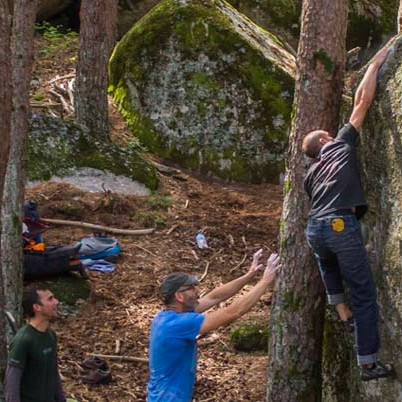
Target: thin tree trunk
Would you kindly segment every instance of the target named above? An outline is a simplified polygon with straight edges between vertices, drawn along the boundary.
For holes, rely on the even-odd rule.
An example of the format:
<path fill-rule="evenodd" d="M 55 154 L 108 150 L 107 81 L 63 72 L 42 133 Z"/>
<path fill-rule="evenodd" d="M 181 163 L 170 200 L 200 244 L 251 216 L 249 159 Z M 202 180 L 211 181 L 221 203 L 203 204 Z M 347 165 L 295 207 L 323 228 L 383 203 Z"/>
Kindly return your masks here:
<path fill-rule="evenodd" d="M 10 41 L 12 14 L 12 3 L 8 0 L 0 0 L 0 81 L 2 84 L 0 86 L 0 125 L 1 123 L 0 132 L 0 202 L 3 197 L 4 182 L 6 171 L 9 150 L 10 134 L 11 108 L 11 66 L 10 62 L 11 54 Z M 0 264 L 1 268 L 0 275 L 0 401 L 4 401 L 4 393 L 3 386 L 7 357 L 6 326 L 5 316 L 3 313 L 5 309 L 5 298 L 4 294 L 3 269 L 1 265 L 1 241 L 0 243 Z M 0 237 L 2 230 L 2 222 L 0 218 Z"/>
<path fill-rule="evenodd" d="M 400 0 L 400 3 L 398 13 L 398 19 L 397 24 L 398 34 L 402 32 L 402 0 Z"/>
<path fill-rule="evenodd" d="M 337 130 L 345 62 L 345 45 L 347 14 L 347 0 L 305 0 L 303 4 L 301 33 L 298 51 L 298 72 L 296 80 L 295 104 L 295 116 L 289 140 L 290 144 L 286 178 L 284 187 L 285 197 L 282 218 L 281 243 L 281 252 L 283 268 L 279 275 L 271 316 L 271 334 L 269 348 L 267 396 L 268 401 L 275 402 L 280 394 L 280 402 L 316 402 L 321 400 L 321 364 L 324 311 L 323 287 L 317 268 L 313 262 L 305 238 L 304 232 L 309 205 L 303 186 L 304 177 L 307 170 L 307 164 L 301 150 L 301 143 L 304 137 L 309 131 L 321 128 L 335 134 Z"/>
<path fill-rule="evenodd" d="M 117 10 L 118 0 L 82 0 L 80 12 L 80 34 L 76 84 L 75 107 L 76 119 L 79 123 L 89 128 L 92 134 L 98 138 L 109 139 L 108 99 L 107 95 L 108 81 L 108 62 L 117 37 Z"/>
<path fill-rule="evenodd" d="M 3 272 L 6 307 L 14 316 L 18 324 L 22 324 L 21 301 L 23 278 L 22 249 L 22 208 L 26 176 L 26 164 L 27 154 L 26 149 L 28 130 L 29 89 L 33 52 L 34 25 L 37 6 L 37 0 L 15 0 L 11 42 L 12 56 L 11 60 L 12 68 L 12 76 L 13 98 L 12 102 L 10 151 L 5 180 L 2 210 L 2 225 L 3 229 L 1 235 L 2 259 L 1 261 Z"/>

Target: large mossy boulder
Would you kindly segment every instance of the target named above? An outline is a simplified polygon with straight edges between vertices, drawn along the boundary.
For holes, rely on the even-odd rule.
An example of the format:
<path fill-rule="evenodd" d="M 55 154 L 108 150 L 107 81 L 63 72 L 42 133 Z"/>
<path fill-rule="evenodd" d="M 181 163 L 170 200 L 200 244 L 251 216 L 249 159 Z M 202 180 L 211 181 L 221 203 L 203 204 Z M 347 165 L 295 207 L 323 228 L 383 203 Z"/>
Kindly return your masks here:
<path fill-rule="evenodd" d="M 200 0 L 164 0 L 155 7 L 126 34 L 115 49 L 110 62 L 110 90 L 132 130 L 150 150 L 183 166 L 198 170 L 204 174 L 216 176 L 229 180 L 253 182 L 270 181 L 277 182 L 284 165 L 284 154 L 290 122 L 293 96 L 295 63 L 293 56 L 286 51 L 277 38 L 259 28 L 224 1 Z"/>
<path fill-rule="evenodd" d="M 359 46 L 364 49 L 377 46 L 386 38 L 395 33 L 397 26 L 398 0 L 348 0 L 349 6 L 347 38 L 347 50 Z M 228 0 L 234 7 L 264 29 L 276 35 L 291 46 L 295 51 L 297 48 L 301 23 L 300 19 L 302 6 L 302 0 Z M 118 28 L 120 36 L 124 34 L 144 15 L 155 5 L 160 1 L 158 0 L 119 0 L 119 7 Z"/>
<path fill-rule="evenodd" d="M 53 175 L 63 176 L 71 174 L 74 169 L 86 167 L 108 171 L 116 175 L 126 176 L 142 183 L 147 187 L 152 190 L 157 188 L 158 182 L 154 167 L 142 157 L 139 153 L 132 149 L 122 148 L 108 141 L 102 141 L 91 135 L 84 127 L 45 114 L 33 113 L 30 118 L 29 123 L 30 124 L 28 150 L 28 180 L 49 180 Z"/>
<path fill-rule="evenodd" d="M 379 400 L 386 402 L 400 401 L 402 393 L 402 351 L 401 347 L 402 341 L 402 101 L 402 36 L 400 36 L 393 45 L 393 50 L 382 70 L 375 100 L 370 110 L 360 134 L 361 140 L 359 152 L 361 159 L 361 172 L 369 206 L 369 213 L 362 221 L 368 240 L 373 242 L 375 249 L 372 260 L 372 267 L 378 291 L 378 300 L 380 308 L 380 327 L 381 347 L 379 356 L 380 360 L 393 363 L 397 374 L 395 379 L 373 381 L 365 384 L 360 381 L 356 364 L 353 342 L 346 343 L 335 333 L 330 333 L 327 346 L 332 342 L 343 342 L 341 347 L 327 347 L 326 355 L 327 364 L 337 381 L 327 381 L 324 388 L 325 396 L 324 400 L 328 402 L 343 402 L 347 401 L 364 402 L 375 402 Z M 341 368 L 334 374 L 337 367 Z"/>

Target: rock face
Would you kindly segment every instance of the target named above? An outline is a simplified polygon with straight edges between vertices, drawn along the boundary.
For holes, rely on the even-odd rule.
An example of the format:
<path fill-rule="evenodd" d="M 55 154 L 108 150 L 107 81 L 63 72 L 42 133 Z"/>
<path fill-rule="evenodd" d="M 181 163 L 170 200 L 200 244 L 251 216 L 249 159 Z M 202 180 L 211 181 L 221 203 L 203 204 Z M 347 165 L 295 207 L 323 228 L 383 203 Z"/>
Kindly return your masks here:
<path fill-rule="evenodd" d="M 34 113 L 30 118 L 30 126 L 28 150 L 28 180 L 47 180 L 54 175 L 63 176 L 71 174 L 75 169 L 86 167 L 109 171 L 116 175 L 124 175 L 145 184 L 150 189 L 156 189 L 158 183 L 154 168 L 137 153 L 130 149 L 123 149 L 111 143 L 99 142 L 82 127 L 44 114 Z"/>
<path fill-rule="evenodd" d="M 396 32 L 396 25 L 399 0 L 349 0 L 349 19 L 347 39 L 347 48 L 351 49 L 358 46 L 364 49 L 372 45 L 377 45 L 391 34 Z M 228 0 L 234 7 L 264 29 L 278 36 L 296 50 L 300 29 L 300 19 L 302 4 L 302 0 Z M 144 15 L 156 4 L 159 0 L 119 0 L 119 12 L 118 29 L 121 37 Z"/>
<path fill-rule="evenodd" d="M 399 0 L 349 0 L 349 19 L 347 41 L 347 50 L 359 46 L 364 49 L 373 45 L 377 45 L 390 35 L 396 32 L 397 24 L 397 17 Z M 264 29 L 276 35 L 287 44 L 293 48 L 293 53 L 297 48 L 300 29 L 300 20 L 302 0 L 228 0 L 234 7 Z M 131 29 L 133 25 L 157 4 L 161 0 L 119 0 L 118 19 L 117 25 L 120 38 Z M 59 15 L 74 6 L 73 13 L 78 14 L 74 17 L 78 20 L 79 0 L 40 0 L 37 16 L 38 20 L 50 19 Z"/>
<path fill-rule="evenodd" d="M 399 1 L 395 0 L 349 0 L 349 19 L 347 37 L 347 50 L 359 46 L 364 49 L 372 45 L 377 45 L 384 40 L 384 37 L 396 32 L 396 23 Z M 232 5 L 262 27 L 277 35 L 286 41 L 296 50 L 300 29 L 300 18 L 302 6 L 302 0 L 228 0 Z"/>
<path fill-rule="evenodd" d="M 372 259 L 372 266 L 378 289 L 378 300 L 380 307 L 380 328 L 381 342 L 380 359 L 386 362 L 392 362 L 395 366 L 397 378 L 392 380 L 379 380 L 364 384 L 359 379 L 355 359 L 352 341 L 343 343 L 338 351 L 327 343 L 329 364 L 333 371 L 335 367 L 343 368 L 338 373 L 338 387 L 333 387 L 334 382 L 329 381 L 325 390 L 327 396 L 323 399 L 327 402 L 373 402 L 377 401 L 392 402 L 402 400 L 402 379 L 400 375 L 402 371 L 402 245 L 402 74 L 402 37 L 398 38 L 393 48 L 394 52 L 389 58 L 384 66 L 375 101 L 371 108 L 361 133 L 361 146 L 360 151 L 362 167 L 361 171 L 369 206 L 369 212 L 363 223 L 368 239 L 373 242 L 376 252 Z M 334 342 L 334 333 L 329 336 Z M 339 337 L 338 342 L 343 338 Z"/>
<path fill-rule="evenodd" d="M 110 63 L 110 90 L 132 130 L 150 150 L 183 166 L 199 170 L 203 173 L 229 180 L 256 182 L 269 180 L 277 183 L 283 167 L 292 103 L 294 82 L 293 77 L 295 65 L 293 56 L 283 49 L 279 40 L 256 26 L 223 1 L 197 0 L 165 0 L 138 22 L 116 47 Z"/>
<path fill-rule="evenodd" d="M 366 224 L 370 237 L 373 241 L 377 254 L 374 271 L 378 287 L 381 318 L 382 357 L 384 361 L 392 361 L 395 365 L 397 373 L 401 373 L 402 367 L 402 292 L 402 154 L 402 37 L 395 44 L 391 55 L 384 69 L 384 74 L 380 82 L 377 100 L 373 106 L 364 129 L 362 145 L 364 179 L 370 211 Z M 378 390 L 384 401 L 393 401 L 402 400 L 402 378 L 389 382 L 380 382 L 377 387 L 365 388 L 365 401 L 373 401 L 378 400 Z"/>
<path fill-rule="evenodd" d="M 302 0 L 228 0 L 235 8 L 263 28 L 273 33 L 291 45 L 296 52 L 298 41 L 300 30 L 300 19 L 302 4 Z"/>

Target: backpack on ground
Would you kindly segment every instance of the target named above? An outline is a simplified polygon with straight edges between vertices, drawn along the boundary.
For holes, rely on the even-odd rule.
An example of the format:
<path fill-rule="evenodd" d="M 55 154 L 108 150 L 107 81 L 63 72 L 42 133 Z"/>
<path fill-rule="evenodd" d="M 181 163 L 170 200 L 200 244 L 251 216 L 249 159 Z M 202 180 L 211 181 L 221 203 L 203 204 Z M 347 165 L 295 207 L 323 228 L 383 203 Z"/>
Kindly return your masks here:
<path fill-rule="evenodd" d="M 78 252 L 80 245 L 79 241 L 74 244 L 66 246 L 57 246 L 45 247 L 43 251 L 30 250 L 26 249 L 24 251 L 24 279 L 37 279 L 64 274 L 71 271 L 77 271 L 85 278 L 85 271 L 78 257 Z"/>
<path fill-rule="evenodd" d="M 116 239 L 106 236 L 86 236 L 80 241 L 79 256 L 80 259 L 90 259 L 94 260 L 99 259 L 112 259 L 118 256 L 121 250 L 120 246 Z"/>

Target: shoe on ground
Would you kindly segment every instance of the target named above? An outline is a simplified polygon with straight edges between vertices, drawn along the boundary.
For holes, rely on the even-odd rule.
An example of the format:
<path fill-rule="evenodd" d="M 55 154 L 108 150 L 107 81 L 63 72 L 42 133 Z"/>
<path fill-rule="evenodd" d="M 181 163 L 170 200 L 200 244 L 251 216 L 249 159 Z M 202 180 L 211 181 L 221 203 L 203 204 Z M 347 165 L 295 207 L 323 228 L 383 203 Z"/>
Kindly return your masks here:
<path fill-rule="evenodd" d="M 112 381 L 112 377 L 110 369 L 104 370 L 97 369 L 92 371 L 87 375 L 83 377 L 83 384 L 94 385 L 108 384 Z"/>
<path fill-rule="evenodd" d="M 93 356 L 88 358 L 83 361 L 82 366 L 83 367 L 87 369 L 95 370 L 99 369 L 100 370 L 108 370 L 109 368 L 108 364 L 106 360 L 102 358 L 97 356 Z"/>
<path fill-rule="evenodd" d="M 361 370 L 361 377 L 362 381 L 367 381 L 374 380 L 379 378 L 392 377 L 396 374 L 395 373 L 393 366 L 390 364 L 382 364 L 378 362 L 377 361 L 372 368 L 368 368 L 362 367 Z"/>

